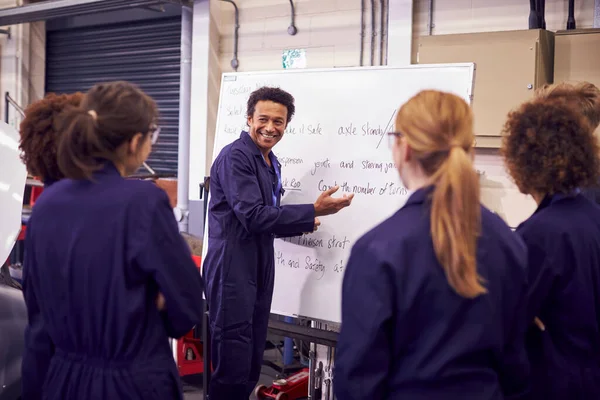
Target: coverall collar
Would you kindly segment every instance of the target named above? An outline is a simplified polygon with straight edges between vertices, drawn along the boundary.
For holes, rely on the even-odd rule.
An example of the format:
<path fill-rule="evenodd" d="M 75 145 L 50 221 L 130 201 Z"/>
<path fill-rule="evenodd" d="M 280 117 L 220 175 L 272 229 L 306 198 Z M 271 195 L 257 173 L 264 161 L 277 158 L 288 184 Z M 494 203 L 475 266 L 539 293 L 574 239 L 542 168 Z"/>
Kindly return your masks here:
<path fill-rule="evenodd" d="M 248 131 L 242 131 L 240 138 L 244 144 L 251 152 L 253 154 L 260 157 L 264 160 L 262 153 L 259 148 L 256 144 L 252 139 Z M 272 150 L 269 153 L 269 157 L 272 163 L 275 164 L 280 165 L 277 158 Z"/>

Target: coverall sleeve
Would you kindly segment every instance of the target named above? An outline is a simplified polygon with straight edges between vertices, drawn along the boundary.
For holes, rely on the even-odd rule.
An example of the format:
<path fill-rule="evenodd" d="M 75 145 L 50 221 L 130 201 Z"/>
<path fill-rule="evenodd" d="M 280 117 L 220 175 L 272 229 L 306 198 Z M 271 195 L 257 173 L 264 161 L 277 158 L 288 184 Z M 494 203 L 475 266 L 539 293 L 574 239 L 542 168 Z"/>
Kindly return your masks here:
<path fill-rule="evenodd" d="M 555 267 L 564 262 L 560 256 L 560 251 L 555 251 L 560 247 L 544 238 L 526 229 L 517 230 L 527 246 L 528 260 L 527 258 L 528 280 L 529 288 L 525 304 L 527 305 L 527 318 L 530 324 L 533 323 L 534 318 L 538 316 L 543 304 L 551 290 L 559 275 Z"/>
<path fill-rule="evenodd" d="M 505 339 L 503 351 L 500 355 L 499 369 L 498 373 L 500 385 L 506 400 L 522 400 L 529 399 L 530 393 L 530 368 L 529 361 L 525 346 L 525 337 L 528 326 L 530 326 L 533 320 L 528 318 L 526 305 L 527 299 L 528 289 L 526 277 L 526 257 L 524 252 L 519 262 L 523 272 L 521 275 L 522 279 L 517 279 L 514 286 L 510 287 L 509 297 L 506 301 L 510 302 L 506 309 L 514 310 L 504 316 L 504 322 L 505 330 L 504 335 Z"/>
<path fill-rule="evenodd" d="M 382 400 L 387 398 L 387 385 L 388 375 L 391 364 L 393 325 L 393 271 L 385 264 L 377 261 L 375 253 L 366 246 L 357 244 L 353 249 L 349 259 L 342 286 L 342 323 L 336 351 L 334 386 L 336 397 L 341 400 Z"/>
<path fill-rule="evenodd" d="M 153 278 L 165 299 L 165 310 L 161 312 L 168 335 L 173 338 L 179 338 L 191 330 L 194 326 L 202 321 L 202 300 L 203 282 L 198 269 L 192 259 L 190 249 L 180 233 L 171 208 L 167 195 L 161 191 L 161 198 L 153 213 L 149 232 L 145 244 L 137 254 L 136 261 L 142 270 Z"/>
<path fill-rule="evenodd" d="M 281 236 L 298 234 L 298 232 L 311 232 L 314 227 L 315 212 L 313 204 L 309 204 L 274 206 L 265 205 L 263 199 L 256 171 L 254 171 L 251 162 L 241 150 L 235 149 L 225 157 L 218 169 L 219 180 L 228 203 L 245 229 L 250 233 L 257 234 L 268 233 Z"/>
<path fill-rule="evenodd" d="M 33 400 L 42 399 L 42 391 L 48 369 L 55 350 L 55 347 L 46 329 L 39 305 L 39 300 L 36 295 L 35 272 L 35 257 L 32 240 L 30 233 L 32 228 L 32 219 L 29 220 L 25 243 L 25 252 L 23 272 L 23 294 L 27 308 L 28 320 L 25 330 L 25 342 L 22 365 L 22 399 L 27 400 Z"/>

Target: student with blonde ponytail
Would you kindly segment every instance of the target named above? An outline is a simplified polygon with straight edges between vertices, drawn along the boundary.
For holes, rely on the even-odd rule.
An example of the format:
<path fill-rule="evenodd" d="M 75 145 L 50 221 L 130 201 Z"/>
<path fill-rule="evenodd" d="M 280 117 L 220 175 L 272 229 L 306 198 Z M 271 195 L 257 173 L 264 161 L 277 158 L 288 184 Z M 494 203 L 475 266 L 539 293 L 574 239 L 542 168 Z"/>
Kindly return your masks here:
<path fill-rule="evenodd" d="M 378 399 L 495 400 L 526 398 L 529 390 L 529 368 L 523 341 L 527 321 L 521 303 L 526 295 L 526 249 L 520 240 L 501 219 L 480 205 L 479 178 L 472 164 L 474 150 L 473 116 L 469 105 L 457 95 L 436 91 L 421 91 L 402 106 L 396 117 L 395 132 L 390 132 L 393 157 L 403 183 L 412 193 L 405 205 L 392 216 L 359 239 L 353 248 L 344 277 L 342 300 L 342 325 L 336 353 L 335 389 L 338 400 Z"/>

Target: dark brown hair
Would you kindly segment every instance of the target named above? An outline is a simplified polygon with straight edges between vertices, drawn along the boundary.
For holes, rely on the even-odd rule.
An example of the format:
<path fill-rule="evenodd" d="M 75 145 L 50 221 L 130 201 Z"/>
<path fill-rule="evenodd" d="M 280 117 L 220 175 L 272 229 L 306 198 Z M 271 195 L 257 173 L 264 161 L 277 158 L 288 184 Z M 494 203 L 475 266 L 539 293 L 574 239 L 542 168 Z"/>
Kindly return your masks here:
<path fill-rule="evenodd" d="M 64 177 L 57 164 L 57 155 L 58 137 L 60 132 L 57 128 L 57 117 L 68 106 L 78 107 L 83 97 L 81 92 L 70 94 L 63 94 L 59 95 L 52 93 L 48 94 L 44 98 L 29 105 L 25 110 L 25 115 L 20 125 L 20 142 L 19 147 L 22 152 L 21 158 L 26 166 L 28 171 L 32 175 L 40 178 L 44 181 L 57 181 Z"/>
<path fill-rule="evenodd" d="M 122 81 L 97 84 L 87 92 L 80 106 L 66 110 L 62 118 L 60 128 L 63 132 L 58 149 L 58 164 L 65 177 L 75 179 L 89 179 L 94 171 L 100 169 L 106 160 L 114 161 L 118 158 L 116 151 L 123 144 L 129 141 L 138 133 L 148 134 L 152 124 L 156 123 L 158 115 L 157 105 L 154 101 L 134 84 Z"/>
<path fill-rule="evenodd" d="M 526 194 L 549 195 L 560 193 L 567 194 L 578 188 L 592 185 L 596 183 L 600 169 L 599 146 L 589 121 L 576 109 L 570 106 L 567 100 L 563 98 L 550 99 L 541 97 L 533 101 L 524 103 L 517 109 L 509 113 L 503 132 L 503 141 L 501 149 L 508 170 L 520 191 Z"/>
<path fill-rule="evenodd" d="M 545 85 L 536 91 L 535 96 L 538 99 L 546 99 L 550 100 L 557 99 L 564 99 L 568 105 L 573 107 L 583 114 L 588 120 L 592 126 L 592 129 L 596 129 L 600 124 L 600 89 L 593 84 L 585 81 L 572 84 L 564 82 L 551 85 Z"/>
<path fill-rule="evenodd" d="M 434 186 L 431 202 L 431 235 L 435 253 L 444 270 L 450 286 L 460 295 L 466 298 L 474 298 L 486 292 L 483 281 L 477 270 L 476 250 L 481 221 L 479 177 L 472 164 L 472 156 L 474 139 L 472 110 L 465 100 L 453 94 L 432 90 L 426 90 L 418 93 L 399 109 L 396 119 L 396 129 L 404 136 L 416 159 L 430 179 Z"/>
<path fill-rule="evenodd" d="M 262 87 L 252 92 L 247 102 L 247 117 L 253 117 L 256 105 L 260 101 L 271 101 L 282 105 L 287 108 L 287 123 L 290 122 L 295 113 L 294 97 L 289 93 L 279 88 L 271 87 Z"/>

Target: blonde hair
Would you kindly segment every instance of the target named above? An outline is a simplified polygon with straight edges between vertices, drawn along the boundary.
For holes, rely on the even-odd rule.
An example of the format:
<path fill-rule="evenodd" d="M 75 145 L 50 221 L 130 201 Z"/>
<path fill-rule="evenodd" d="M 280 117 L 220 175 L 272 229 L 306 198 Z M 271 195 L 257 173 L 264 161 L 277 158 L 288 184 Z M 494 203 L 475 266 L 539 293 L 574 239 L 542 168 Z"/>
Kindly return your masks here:
<path fill-rule="evenodd" d="M 563 82 L 556 84 L 547 84 L 535 91 L 534 99 L 548 99 L 546 100 L 562 99 L 566 101 L 567 105 L 574 108 L 584 116 L 595 130 L 600 124 L 600 89 L 591 83 L 583 81 L 584 82 L 571 83 Z"/>
<path fill-rule="evenodd" d="M 486 292 L 483 282 L 477 271 L 476 248 L 481 223 L 480 206 L 479 178 L 472 164 L 471 154 L 474 141 L 473 124 L 473 116 L 470 106 L 461 98 L 453 94 L 430 90 L 426 90 L 417 94 L 401 107 L 396 118 L 396 129 L 404 136 L 416 159 L 430 178 L 434 186 L 431 202 L 431 235 L 436 256 L 444 270 L 450 286 L 460 295 L 467 298 L 474 298 Z"/>

